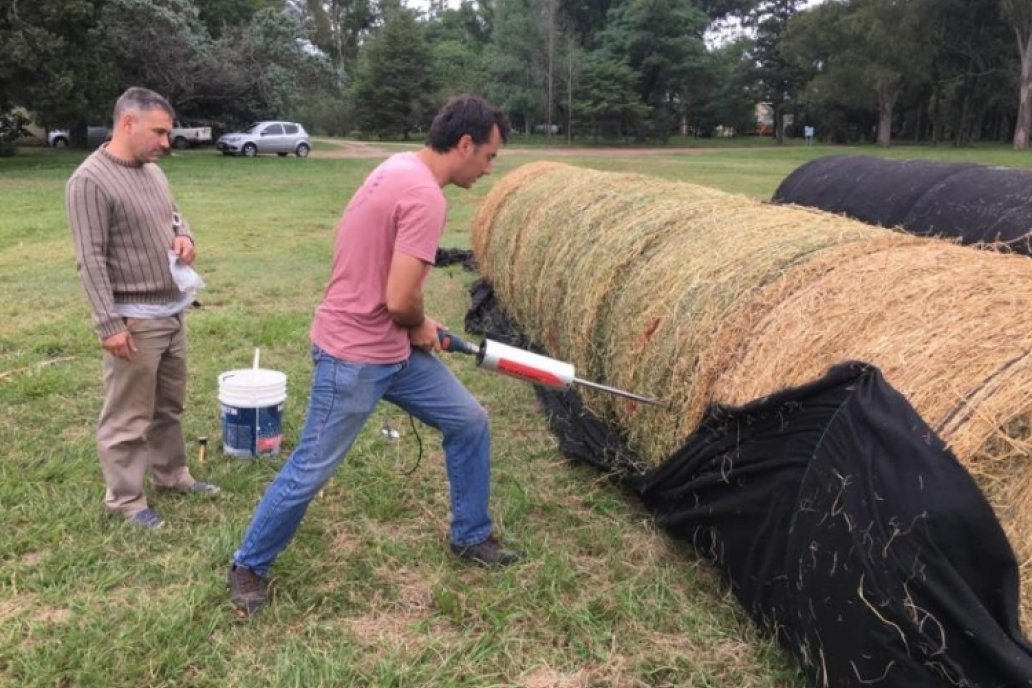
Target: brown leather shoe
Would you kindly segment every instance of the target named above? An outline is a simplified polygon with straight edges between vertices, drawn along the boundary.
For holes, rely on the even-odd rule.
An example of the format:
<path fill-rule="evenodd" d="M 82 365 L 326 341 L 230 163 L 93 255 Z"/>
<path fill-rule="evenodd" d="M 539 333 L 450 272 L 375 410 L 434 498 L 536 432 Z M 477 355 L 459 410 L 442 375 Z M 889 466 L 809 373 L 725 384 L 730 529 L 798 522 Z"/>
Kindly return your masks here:
<path fill-rule="evenodd" d="M 517 551 L 505 548 L 494 535 L 490 535 L 487 539 L 477 544 L 464 547 L 452 543 L 450 547 L 452 552 L 460 559 L 485 566 L 494 566 L 501 567 L 515 564 L 523 558 L 523 554 Z"/>
<path fill-rule="evenodd" d="M 246 616 L 254 615 L 266 604 L 267 600 L 266 580 L 246 567 L 233 564 L 229 573 L 230 599 L 234 606 Z"/>

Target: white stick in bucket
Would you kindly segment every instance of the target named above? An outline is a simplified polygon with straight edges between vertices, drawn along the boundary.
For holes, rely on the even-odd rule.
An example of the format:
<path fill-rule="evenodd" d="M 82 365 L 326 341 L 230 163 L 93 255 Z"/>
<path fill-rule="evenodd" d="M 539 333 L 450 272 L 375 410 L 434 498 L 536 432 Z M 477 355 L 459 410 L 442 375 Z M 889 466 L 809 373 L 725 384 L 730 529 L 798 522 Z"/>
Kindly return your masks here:
<path fill-rule="evenodd" d="M 260 408 L 256 399 L 254 404 L 255 410 L 255 418 L 254 429 L 255 427 L 254 441 L 253 445 L 255 450 L 255 455 L 259 454 L 260 428 Z M 253 362 L 253 370 L 259 370 L 260 348 L 255 346 Z"/>

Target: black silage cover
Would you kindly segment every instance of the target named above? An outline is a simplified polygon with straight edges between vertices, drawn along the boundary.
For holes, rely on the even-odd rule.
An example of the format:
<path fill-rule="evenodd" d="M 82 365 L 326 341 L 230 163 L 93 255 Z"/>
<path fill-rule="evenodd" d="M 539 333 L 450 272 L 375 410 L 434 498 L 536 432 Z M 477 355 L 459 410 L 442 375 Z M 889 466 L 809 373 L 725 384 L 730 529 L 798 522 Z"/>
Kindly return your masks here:
<path fill-rule="evenodd" d="M 1032 171 L 963 163 L 950 163 L 928 160 L 894 160 L 863 156 L 828 156 L 813 160 L 799 167 L 782 182 L 772 197 L 772 202 L 805 206 L 841 214 L 871 224 L 887 227 L 897 227 L 911 234 L 959 238 L 965 244 L 1004 242 L 1014 252 L 1030 255 L 1032 224 Z"/>
<path fill-rule="evenodd" d="M 666 532 L 691 543 L 699 553 L 714 562 L 746 612 L 793 655 L 813 686 L 904 688 L 943 686 L 1032 686 L 1032 648 L 1022 636 L 1018 618 L 1018 570 L 1015 557 L 993 511 L 970 476 L 905 399 L 884 380 L 878 370 L 861 362 L 836 366 L 821 380 L 736 408 L 714 406 L 679 450 L 651 471 L 626 449 L 621 437 L 583 406 L 577 393 L 535 389 L 565 455 L 594 466 L 640 497 Z M 472 304 L 466 316 L 466 331 L 524 348 L 535 349 L 497 301 L 490 286 L 481 279 L 471 288 Z"/>

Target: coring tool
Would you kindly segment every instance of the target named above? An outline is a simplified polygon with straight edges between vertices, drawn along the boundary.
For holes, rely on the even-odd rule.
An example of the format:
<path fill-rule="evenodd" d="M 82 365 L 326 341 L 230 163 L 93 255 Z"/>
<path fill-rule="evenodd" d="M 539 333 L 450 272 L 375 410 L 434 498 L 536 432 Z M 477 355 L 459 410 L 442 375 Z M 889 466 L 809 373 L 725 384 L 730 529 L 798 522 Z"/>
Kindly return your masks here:
<path fill-rule="evenodd" d="M 666 406 L 662 401 L 575 377 L 575 367 L 571 364 L 487 339 L 477 346 L 444 329 L 438 329 L 438 337 L 442 350 L 474 356 L 478 367 L 487 370 L 519 379 L 559 391 L 566 391 L 576 384 L 651 405 Z"/>

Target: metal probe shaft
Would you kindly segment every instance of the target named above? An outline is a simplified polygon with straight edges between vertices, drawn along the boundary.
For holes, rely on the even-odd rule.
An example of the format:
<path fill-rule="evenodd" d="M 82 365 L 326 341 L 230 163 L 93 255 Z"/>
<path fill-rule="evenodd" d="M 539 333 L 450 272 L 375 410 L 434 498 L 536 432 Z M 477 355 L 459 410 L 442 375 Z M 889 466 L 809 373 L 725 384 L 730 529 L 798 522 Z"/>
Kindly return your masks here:
<path fill-rule="evenodd" d="M 635 400 L 643 403 L 663 407 L 667 405 L 659 400 L 642 396 L 626 391 L 574 377 L 573 382 L 582 385 L 615 395 Z"/>

